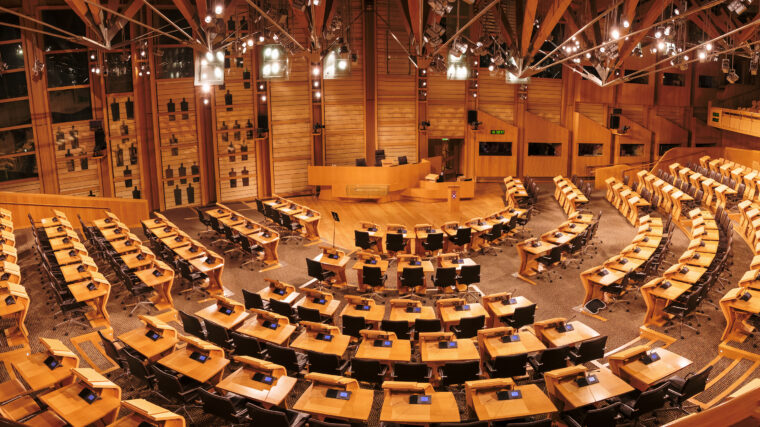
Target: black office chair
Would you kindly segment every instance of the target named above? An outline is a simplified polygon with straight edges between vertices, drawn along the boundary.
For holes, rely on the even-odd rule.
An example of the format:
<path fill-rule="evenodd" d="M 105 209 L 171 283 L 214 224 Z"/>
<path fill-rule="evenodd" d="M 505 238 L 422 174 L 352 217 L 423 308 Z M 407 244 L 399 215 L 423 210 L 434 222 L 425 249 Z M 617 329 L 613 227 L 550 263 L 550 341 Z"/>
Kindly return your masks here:
<path fill-rule="evenodd" d="M 461 339 L 477 337 L 477 331 L 484 328 L 485 324 L 485 314 L 473 317 L 466 317 L 461 319 L 459 325 L 451 326 L 450 330 L 455 333 L 456 337 Z"/>
<path fill-rule="evenodd" d="M 470 285 L 475 284 L 480 282 L 480 275 L 481 267 L 478 263 L 474 265 L 465 265 L 461 266 L 459 275 L 457 277 L 457 281 L 458 285 L 466 287 L 464 297 L 472 297 L 476 302 L 481 297 L 480 293 L 470 289 Z"/>
<path fill-rule="evenodd" d="M 242 254 L 248 257 L 248 259 L 241 263 L 240 267 L 253 266 L 263 261 L 265 252 L 264 248 L 254 243 L 246 236 L 242 235 L 238 235 L 235 242 L 238 244 Z M 256 267 L 248 268 L 252 270 Z"/>
<path fill-rule="evenodd" d="M 672 408 L 662 409 L 659 411 L 675 409 L 687 415 L 686 408 L 691 408 L 700 407 L 697 405 L 685 405 L 689 399 L 701 393 L 705 390 L 708 378 L 714 365 L 708 365 L 699 372 L 687 374 L 687 376 L 683 378 L 677 376 L 671 377 L 668 381 L 668 390 L 667 395 L 671 402 Z"/>
<path fill-rule="evenodd" d="M 401 276 L 399 280 L 399 289 L 404 288 L 409 289 L 409 292 L 414 292 L 414 290 L 423 286 L 424 286 L 424 269 L 420 266 L 416 266 L 412 267 L 404 267 Z M 398 293 L 403 293 L 400 289 Z"/>
<path fill-rule="evenodd" d="M 248 412 L 245 406 L 245 398 L 235 395 L 231 395 L 232 397 L 222 396 L 200 388 L 198 391 L 202 404 L 202 409 L 205 414 L 210 414 L 234 424 L 241 424 L 247 421 L 248 417 Z"/>
<path fill-rule="evenodd" d="M 229 335 L 228 330 L 222 326 L 210 321 L 205 323 L 208 341 L 220 347 L 228 350 L 233 347 L 233 342 Z"/>
<path fill-rule="evenodd" d="M 296 312 L 291 305 L 285 302 L 273 299 L 269 299 L 269 307 L 270 311 L 288 318 L 292 324 L 296 324 L 299 320 Z"/>
<path fill-rule="evenodd" d="M 375 360 L 367 360 L 353 359 L 351 362 L 351 377 L 356 379 L 357 381 L 371 384 L 375 388 L 379 388 L 382 384 L 387 373 L 388 367 Z"/>
<path fill-rule="evenodd" d="M 537 257 L 536 262 L 546 267 L 548 272 L 552 271 L 547 269 L 553 265 L 560 262 L 562 258 L 562 253 L 568 248 L 564 245 L 559 245 L 550 249 L 549 253 L 546 255 Z M 549 282 L 552 283 L 553 281 L 552 275 L 550 273 Z"/>
<path fill-rule="evenodd" d="M 200 383 L 184 375 L 181 380 L 176 376 L 163 370 L 155 364 L 151 366 L 156 382 L 159 395 L 166 401 L 175 402 L 179 407 L 172 410 L 176 413 L 183 414 L 189 419 L 191 424 L 194 424 L 194 420 L 190 415 L 188 408 L 198 408 L 194 403 L 198 399 L 200 388 Z"/>
<path fill-rule="evenodd" d="M 525 376 L 527 371 L 528 357 L 527 353 L 505 356 L 500 356 L 486 361 L 484 365 L 486 372 L 490 378 L 509 378 Z"/>
<path fill-rule="evenodd" d="M 443 365 L 440 370 L 441 382 L 442 385 L 448 387 L 455 385 L 461 385 L 468 381 L 472 381 L 480 379 L 481 372 L 480 369 L 480 360 L 474 361 L 450 362 Z"/>
<path fill-rule="evenodd" d="M 249 417 L 252 421 L 252 425 L 256 426 L 279 427 L 300 427 L 306 425 L 306 422 L 310 420 L 310 415 L 290 410 L 266 409 L 252 403 L 247 403 L 246 405 Z M 313 423 L 308 425 L 314 425 Z"/>
<path fill-rule="evenodd" d="M 354 230 L 355 241 L 355 245 L 363 250 L 367 250 L 373 247 L 377 248 L 376 241 L 370 240 L 369 232 L 361 230 Z"/>
<path fill-rule="evenodd" d="M 406 243 L 403 234 L 399 233 L 390 232 L 385 234 L 385 244 L 387 252 L 393 254 L 406 250 Z"/>
<path fill-rule="evenodd" d="M 496 222 L 488 232 L 483 234 L 482 237 L 485 241 L 489 243 L 488 247 L 483 248 L 481 252 L 484 254 L 490 254 L 494 256 L 498 256 L 498 252 L 504 252 L 500 249 L 497 250 L 496 246 L 496 242 L 501 238 L 504 226 L 504 224 L 500 222 Z"/>
<path fill-rule="evenodd" d="M 374 266 L 364 265 L 362 271 L 362 277 L 363 283 L 371 288 L 372 292 L 365 294 L 364 297 L 378 298 L 382 301 L 385 297 L 382 294 L 387 276 L 384 274 L 379 266 Z"/>
<path fill-rule="evenodd" d="M 428 319 L 416 318 L 414 325 L 414 339 L 417 340 L 419 339 L 419 333 L 436 332 L 442 331 L 442 325 L 440 319 Z"/>
<path fill-rule="evenodd" d="M 530 305 L 516 308 L 512 316 L 501 316 L 500 321 L 508 326 L 518 329 L 524 326 L 529 325 L 534 323 L 535 314 L 536 308 L 536 304 L 532 304 Z"/>
<path fill-rule="evenodd" d="M 120 369 L 128 368 L 127 362 L 125 356 L 126 350 L 122 348 L 117 348 L 116 343 L 105 337 L 101 331 L 102 330 L 97 330 L 98 334 L 100 337 L 103 346 L 107 356 L 115 362 Z M 118 379 L 129 374 L 126 371 L 114 379 Z"/>
<path fill-rule="evenodd" d="M 508 422 L 504 424 L 498 425 L 501 427 L 552 427 L 553 423 L 551 418 L 544 419 L 531 421 L 513 422 Z"/>
<path fill-rule="evenodd" d="M 547 349 L 534 356 L 529 356 L 528 361 L 532 367 L 534 377 L 549 371 L 566 367 L 569 350 L 568 346 L 562 346 Z"/>
<path fill-rule="evenodd" d="M 260 294 L 243 289 L 242 292 L 244 300 L 244 305 L 247 310 L 253 308 L 259 309 L 266 310 L 266 305 Z"/>
<path fill-rule="evenodd" d="M 266 349 L 262 347 L 259 341 L 253 337 L 237 332 L 231 330 L 230 336 L 234 345 L 234 354 L 240 356 L 248 356 L 260 359 L 264 359 L 266 356 Z"/>
<path fill-rule="evenodd" d="M 300 357 L 292 348 L 284 347 L 271 343 L 266 343 L 267 359 L 286 368 L 287 372 L 299 376 L 305 365 L 305 357 Z"/>
<path fill-rule="evenodd" d="M 212 221 L 211 223 L 210 217 L 206 216 L 200 209 L 194 208 L 193 208 L 197 213 L 199 221 L 205 226 L 206 226 L 206 230 L 202 231 L 198 233 L 199 238 L 208 233 L 215 233 L 215 231 L 211 229 Z"/>
<path fill-rule="evenodd" d="M 459 247 L 459 251 L 464 252 L 465 250 L 465 246 L 471 243 L 471 228 L 467 227 L 459 227 L 455 235 L 449 238 L 450 242 Z"/>
<path fill-rule="evenodd" d="M 296 308 L 298 320 L 314 322 L 318 323 L 327 322 L 327 319 L 323 319 L 319 311 L 319 310 L 307 307 L 301 306 L 297 306 Z"/>
<path fill-rule="evenodd" d="M 566 412 L 563 418 L 568 425 L 568 427 L 604 427 L 615 426 L 617 423 L 617 418 L 620 406 L 620 401 L 600 408 L 591 409 L 584 412 L 580 410 L 577 414 L 569 412 Z"/>
<path fill-rule="evenodd" d="M 285 230 L 288 234 L 280 236 L 280 241 L 284 243 L 290 239 L 296 239 L 299 241 L 303 241 L 303 236 L 301 233 L 303 226 L 300 222 L 294 222 L 290 216 L 285 214 L 281 214 L 279 223 L 283 230 Z"/>
<path fill-rule="evenodd" d="M 397 338 L 403 340 L 409 340 L 411 335 L 411 329 L 408 322 L 405 320 L 394 321 L 390 320 L 382 320 L 380 329 L 384 331 L 390 332 L 394 332 Z"/>
<path fill-rule="evenodd" d="M 430 382 L 432 375 L 432 369 L 423 363 L 403 362 L 398 362 L 393 365 L 393 377 L 394 381 L 401 381 L 425 383 Z"/>
<path fill-rule="evenodd" d="M 308 363 L 308 372 L 316 372 L 338 376 L 342 376 L 348 367 L 350 362 L 349 360 L 342 360 L 339 356 L 332 354 L 328 354 L 308 351 L 306 352 Z"/>
<path fill-rule="evenodd" d="M 199 338 L 203 340 L 207 340 L 207 334 L 203 324 L 203 320 L 200 319 L 192 315 L 188 314 L 181 310 L 179 310 L 180 319 L 182 323 L 184 331 Z"/>
<path fill-rule="evenodd" d="M 457 279 L 457 272 L 455 267 L 439 267 L 432 278 L 434 286 L 438 289 L 442 297 L 445 293 L 450 293 L 456 289 Z"/>
<path fill-rule="evenodd" d="M 577 365 L 600 359 L 604 357 L 607 336 L 601 336 L 582 342 L 577 349 L 574 348 L 570 349 L 569 356 L 572 363 Z"/>
<path fill-rule="evenodd" d="M 684 339 L 683 331 L 683 327 L 686 327 L 700 334 L 696 327 L 686 323 L 687 318 L 696 314 L 696 310 L 699 304 L 700 297 L 700 292 L 697 290 L 692 290 L 684 302 L 676 301 L 666 307 L 663 311 L 673 316 L 673 320 L 678 320 L 679 332 L 681 339 Z M 665 331 L 675 326 L 675 325 L 666 327 Z M 697 322 L 697 327 L 702 326 Z"/>
<path fill-rule="evenodd" d="M 310 419 L 307 424 L 307 427 L 352 427 L 352 425 L 347 423 L 334 422 L 320 421 L 312 419 Z"/>
<path fill-rule="evenodd" d="M 423 248 L 426 252 L 430 252 L 433 256 L 437 251 L 441 251 L 443 248 L 444 237 L 443 233 L 437 232 L 439 233 L 428 233 L 425 241 L 421 244 Z"/>
<path fill-rule="evenodd" d="M 366 161 L 366 159 L 362 158 L 356 158 L 355 161 L 355 165 L 358 167 L 365 167 L 367 166 Z"/>
<path fill-rule="evenodd" d="M 323 283 L 327 281 L 331 278 L 335 276 L 335 272 L 324 270 L 321 263 L 310 258 L 306 258 L 307 268 L 307 274 L 318 281 L 319 288 L 321 288 Z"/>
<path fill-rule="evenodd" d="M 364 329 L 371 329 L 371 325 L 366 322 L 365 318 L 360 316 L 342 315 L 342 333 L 357 339 L 360 339 L 361 337 L 360 331 Z"/>
<path fill-rule="evenodd" d="M 399 156 L 398 159 L 398 164 L 400 165 L 404 165 L 408 164 L 408 161 L 407 156 Z"/>
<path fill-rule="evenodd" d="M 638 424 L 642 416 L 646 414 L 653 413 L 664 406 L 666 402 L 666 393 L 670 382 L 666 382 L 657 387 L 643 392 L 634 400 L 623 400 L 620 409 L 620 413 L 627 419 L 633 420 L 634 426 Z M 656 420 L 656 415 L 652 419 Z"/>
<path fill-rule="evenodd" d="M 129 368 L 130 379 L 135 378 L 145 383 L 147 389 L 153 389 L 155 382 L 155 377 L 148 370 L 146 366 L 140 358 L 127 351 L 124 352 L 125 359 Z"/>

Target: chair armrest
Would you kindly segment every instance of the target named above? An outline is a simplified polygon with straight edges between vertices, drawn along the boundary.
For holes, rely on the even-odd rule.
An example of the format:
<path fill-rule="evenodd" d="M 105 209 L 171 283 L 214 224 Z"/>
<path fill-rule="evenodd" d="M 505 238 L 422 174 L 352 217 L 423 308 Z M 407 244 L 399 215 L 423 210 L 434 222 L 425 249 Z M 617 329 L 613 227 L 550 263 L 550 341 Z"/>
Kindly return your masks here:
<path fill-rule="evenodd" d="M 627 417 L 631 417 L 632 415 L 635 411 L 632 407 L 624 403 L 621 403 L 620 408 L 620 413 Z"/>
<path fill-rule="evenodd" d="M 350 360 L 344 360 L 343 362 L 338 368 L 341 372 L 345 372 L 345 371 L 348 367 L 350 363 Z"/>
<path fill-rule="evenodd" d="M 561 418 L 568 424 L 569 427 L 583 427 L 580 423 L 570 416 L 566 415 Z"/>
<path fill-rule="evenodd" d="M 528 359 L 529 364 L 533 367 L 534 370 L 538 370 L 542 365 L 542 363 L 536 360 L 534 356 L 529 356 Z"/>

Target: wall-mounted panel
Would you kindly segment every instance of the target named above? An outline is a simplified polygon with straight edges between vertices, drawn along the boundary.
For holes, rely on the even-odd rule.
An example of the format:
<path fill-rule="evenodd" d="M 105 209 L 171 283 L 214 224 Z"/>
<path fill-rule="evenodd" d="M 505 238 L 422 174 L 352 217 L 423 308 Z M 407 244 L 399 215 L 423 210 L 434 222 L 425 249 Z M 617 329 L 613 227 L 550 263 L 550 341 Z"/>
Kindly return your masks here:
<path fill-rule="evenodd" d="M 478 81 L 479 88 L 478 95 L 478 107 L 480 111 L 484 111 L 492 116 L 508 123 L 514 123 L 515 95 L 516 85 L 510 84 L 506 84 L 502 76 L 490 76 L 487 69 L 482 69 Z"/>
<path fill-rule="evenodd" d="M 528 86 L 527 110 L 532 113 L 545 119 L 550 122 L 559 124 L 561 119 L 562 97 L 562 79 L 535 78 L 531 80 Z"/>
<path fill-rule="evenodd" d="M 439 73 L 431 73 L 428 79 L 429 84 L 428 97 L 428 119 L 431 125 L 427 131 L 430 139 L 443 138 L 464 138 L 467 115 L 465 107 L 465 81 L 447 80 L 445 74 Z"/>
<path fill-rule="evenodd" d="M 610 164 L 611 152 L 612 135 L 609 129 L 583 114 L 576 112 L 574 114 L 573 129 L 573 147 L 571 155 L 571 170 L 572 174 L 583 176 L 588 176 L 592 175 L 592 167 L 606 165 Z"/>

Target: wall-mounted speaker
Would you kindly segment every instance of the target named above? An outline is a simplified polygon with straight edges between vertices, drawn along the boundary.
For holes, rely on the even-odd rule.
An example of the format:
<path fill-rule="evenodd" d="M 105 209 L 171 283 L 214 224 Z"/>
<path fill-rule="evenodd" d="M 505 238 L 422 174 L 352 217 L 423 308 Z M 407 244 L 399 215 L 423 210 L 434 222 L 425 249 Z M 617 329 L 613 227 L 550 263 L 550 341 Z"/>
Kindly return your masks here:
<path fill-rule="evenodd" d="M 620 116 L 618 115 L 611 115 L 609 118 L 609 129 L 618 129 L 620 126 Z"/>
<path fill-rule="evenodd" d="M 478 114 L 477 110 L 468 110 L 467 119 L 467 123 L 469 124 L 476 123 L 478 120 Z"/>

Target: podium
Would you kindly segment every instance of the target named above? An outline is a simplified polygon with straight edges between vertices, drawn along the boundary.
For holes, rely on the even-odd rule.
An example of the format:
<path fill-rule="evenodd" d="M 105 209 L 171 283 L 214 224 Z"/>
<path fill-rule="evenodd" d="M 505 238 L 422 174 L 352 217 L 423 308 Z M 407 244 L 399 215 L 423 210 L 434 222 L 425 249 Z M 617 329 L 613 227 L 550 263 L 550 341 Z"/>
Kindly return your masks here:
<path fill-rule="evenodd" d="M 459 185 L 449 185 L 448 201 L 449 213 L 459 213 L 460 209 L 460 195 L 459 191 L 460 187 Z"/>

